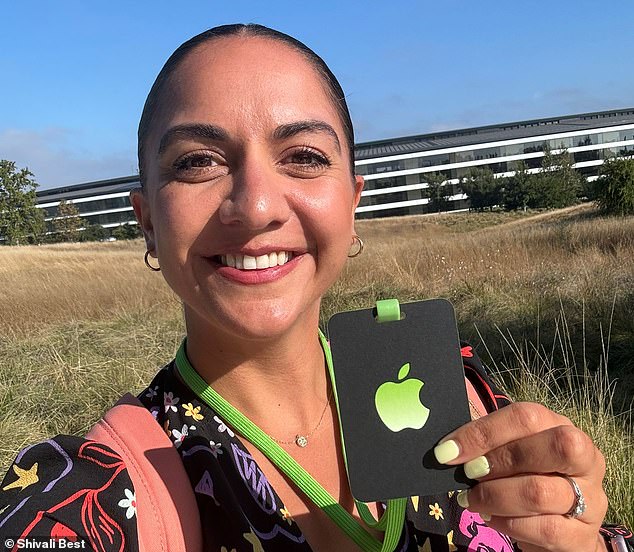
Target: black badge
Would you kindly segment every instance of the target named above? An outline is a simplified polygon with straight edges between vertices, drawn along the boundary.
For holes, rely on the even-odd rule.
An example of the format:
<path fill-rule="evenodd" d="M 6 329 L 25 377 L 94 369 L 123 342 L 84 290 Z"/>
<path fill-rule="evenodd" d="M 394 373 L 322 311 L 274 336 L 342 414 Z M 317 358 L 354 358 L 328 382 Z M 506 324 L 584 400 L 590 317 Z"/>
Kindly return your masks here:
<path fill-rule="evenodd" d="M 470 420 L 470 416 L 455 316 L 453 306 L 447 300 L 430 300 L 400 305 L 401 319 L 387 322 L 376 321 L 376 308 L 335 314 L 328 322 L 328 331 L 333 359 L 336 389 L 351 491 L 356 499 L 365 502 L 383 501 L 393 498 L 430 495 L 469 487 L 471 482 L 460 467 L 443 466 L 436 462 L 432 451 L 441 438 Z"/>

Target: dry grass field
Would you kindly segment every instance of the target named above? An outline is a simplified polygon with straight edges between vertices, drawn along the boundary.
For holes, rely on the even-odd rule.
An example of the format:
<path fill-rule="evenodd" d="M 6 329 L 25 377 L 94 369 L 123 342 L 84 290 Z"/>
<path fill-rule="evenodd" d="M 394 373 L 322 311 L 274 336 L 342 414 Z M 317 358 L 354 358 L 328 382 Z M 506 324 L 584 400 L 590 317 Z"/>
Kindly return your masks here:
<path fill-rule="evenodd" d="M 323 319 L 336 311 L 370 306 L 379 298 L 396 297 L 403 301 L 434 297 L 448 297 L 456 307 L 462 337 L 472 342 L 517 400 L 536 400 L 570 416 L 594 437 L 609 461 L 607 487 L 611 500 L 610 519 L 634 525 L 634 443 L 630 414 L 634 373 L 634 219 L 598 218 L 589 205 L 552 213 L 536 214 L 483 213 L 359 221 L 356 229 L 366 242 L 365 254 L 350 261 L 340 280 L 323 300 Z M 123 391 L 139 391 L 157 369 L 171 358 L 183 335 L 180 305 L 160 277 L 143 266 L 141 241 L 0 248 L 0 470 L 3 474 L 16 452 L 27 443 L 58 433 L 82 434 Z"/>

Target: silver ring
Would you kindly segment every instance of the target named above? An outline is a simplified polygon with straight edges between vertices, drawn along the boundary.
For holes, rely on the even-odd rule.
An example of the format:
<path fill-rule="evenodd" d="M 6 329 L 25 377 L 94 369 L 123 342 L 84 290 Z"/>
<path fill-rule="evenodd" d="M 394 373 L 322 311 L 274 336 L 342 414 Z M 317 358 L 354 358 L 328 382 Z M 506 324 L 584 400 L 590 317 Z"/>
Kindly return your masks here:
<path fill-rule="evenodd" d="M 574 519 L 578 518 L 583 515 L 586 510 L 587 506 L 583 495 L 578 485 L 574 479 L 566 475 L 561 476 L 568 481 L 571 486 L 575 496 L 573 505 L 569 511 L 565 514 L 566 516 Z"/>

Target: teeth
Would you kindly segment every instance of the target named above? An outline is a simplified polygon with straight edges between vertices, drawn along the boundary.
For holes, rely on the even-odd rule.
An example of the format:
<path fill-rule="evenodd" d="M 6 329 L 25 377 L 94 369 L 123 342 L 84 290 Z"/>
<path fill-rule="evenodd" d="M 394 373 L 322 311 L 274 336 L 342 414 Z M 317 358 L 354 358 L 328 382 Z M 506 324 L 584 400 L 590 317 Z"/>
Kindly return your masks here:
<path fill-rule="evenodd" d="M 256 258 L 251 256 L 245 255 L 243 258 L 243 269 L 246 270 L 254 270 L 258 267 L 257 266 Z"/>
<path fill-rule="evenodd" d="M 258 269 L 262 269 L 269 268 L 269 258 L 268 254 L 264 255 L 263 255 L 256 257 L 256 266 Z"/>
<path fill-rule="evenodd" d="M 236 268 L 242 270 L 248 270 L 265 269 L 286 264 L 292 257 L 291 253 L 284 251 L 278 251 L 256 257 L 247 255 L 231 254 L 221 255 L 220 260 L 221 264 L 227 266 Z"/>

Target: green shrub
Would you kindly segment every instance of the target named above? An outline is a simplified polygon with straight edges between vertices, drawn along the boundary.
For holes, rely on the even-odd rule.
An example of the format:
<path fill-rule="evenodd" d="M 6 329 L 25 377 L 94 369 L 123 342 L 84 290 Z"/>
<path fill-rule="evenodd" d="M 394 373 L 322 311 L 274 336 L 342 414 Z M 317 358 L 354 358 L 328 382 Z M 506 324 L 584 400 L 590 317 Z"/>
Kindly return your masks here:
<path fill-rule="evenodd" d="M 595 195 L 596 201 L 600 209 L 606 213 L 624 216 L 630 214 L 634 214 L 634 158 L 615 158 L 607 160 L 600 169 L 600 176 L 595 183 Z"/>

